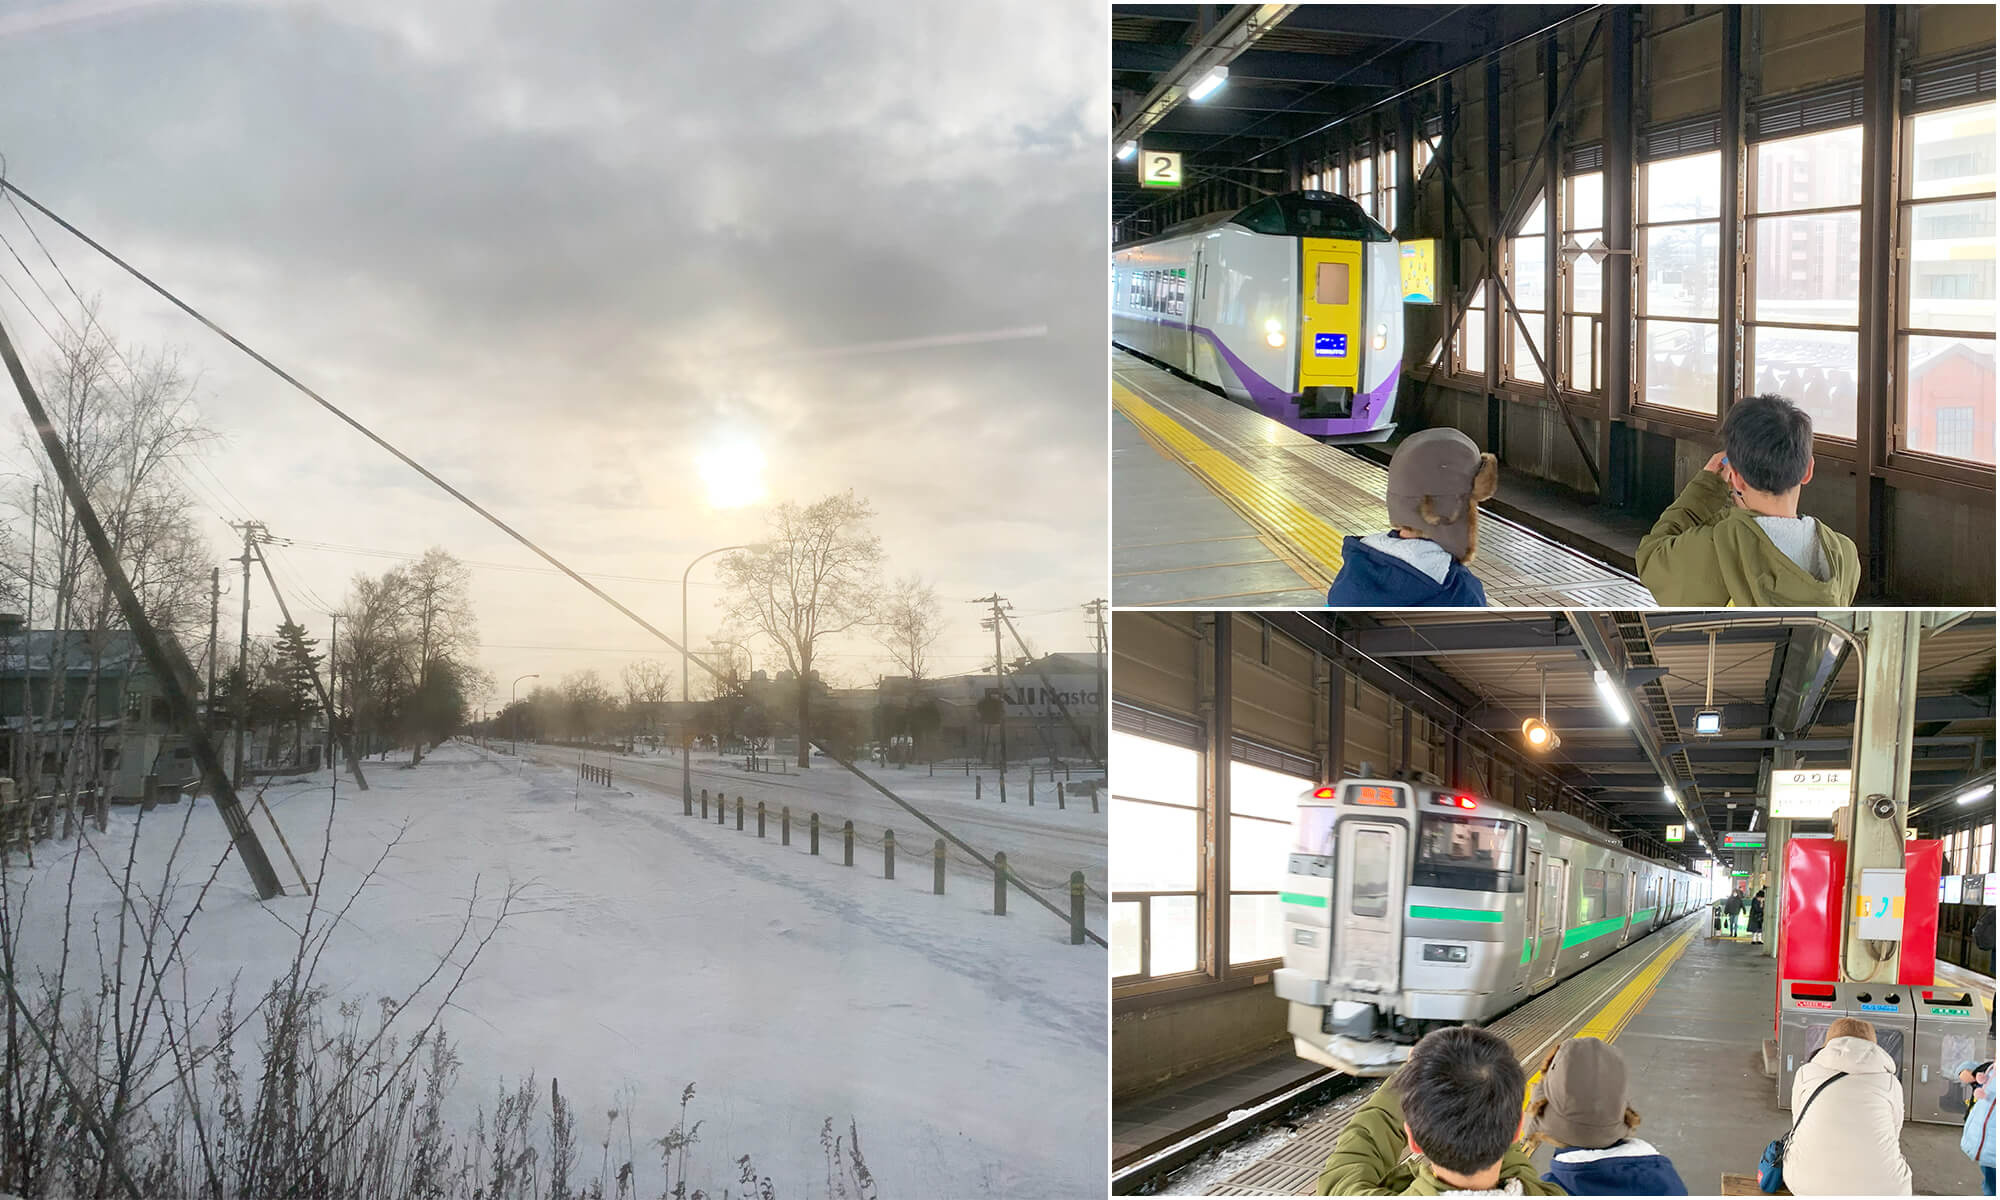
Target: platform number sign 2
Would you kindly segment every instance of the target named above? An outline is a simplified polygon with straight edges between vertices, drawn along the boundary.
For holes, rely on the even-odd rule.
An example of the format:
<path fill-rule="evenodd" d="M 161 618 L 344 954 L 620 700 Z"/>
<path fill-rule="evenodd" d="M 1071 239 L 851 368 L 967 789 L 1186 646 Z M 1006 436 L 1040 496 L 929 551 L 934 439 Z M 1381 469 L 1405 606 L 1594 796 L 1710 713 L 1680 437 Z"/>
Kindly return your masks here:
<path fill-rule="evenodd" d="M 1182 158 L 1179 152 L 1141 151 L 1139 158 L 1140 184 L 1145 187 L 1166 188 L 1179 188 L 1183 183 Z"/>

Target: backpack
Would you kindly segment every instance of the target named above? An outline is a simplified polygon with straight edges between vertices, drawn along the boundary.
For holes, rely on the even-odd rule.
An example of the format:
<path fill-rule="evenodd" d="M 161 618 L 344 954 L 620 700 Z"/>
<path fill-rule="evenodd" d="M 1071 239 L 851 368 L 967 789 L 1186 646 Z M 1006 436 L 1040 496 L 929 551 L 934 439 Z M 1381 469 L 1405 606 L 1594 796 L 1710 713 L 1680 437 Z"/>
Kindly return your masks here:
<path fill-rule="evenodd" d="M 1799 1111 L 1790 1130 L 1780 1138 L 1774 1139 L 1765 1148 L 1758 1165 L 1758 1182 L 1760 1190 L 1768 1194 L 1775 1194 L 1784 1188 L 1783 1171 L 1784 1160 L 1793 1134 L 1813 1102 L 1831 1083 L 1849 1074 L 1843 1070 L 1831 1076 L 1815 1088 Z"/>
<path fill-rule="evenodd" d="M 1995 944 L 1995 910 L 1987 907 L 1979 918 L 1972 933 L 1972 939 L 1975 946 L 1980 949 L 1991 952 Z"/>

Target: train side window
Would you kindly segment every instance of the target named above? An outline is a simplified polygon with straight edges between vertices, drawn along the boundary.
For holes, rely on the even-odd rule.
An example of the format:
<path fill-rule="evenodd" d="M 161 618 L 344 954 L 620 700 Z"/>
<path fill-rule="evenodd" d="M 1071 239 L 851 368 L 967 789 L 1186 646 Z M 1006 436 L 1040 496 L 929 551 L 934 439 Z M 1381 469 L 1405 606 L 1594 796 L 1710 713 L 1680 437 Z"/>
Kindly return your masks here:
<path fill-rule="evenodd" d="M 1580 898 L 1579 922 L 1586 925 L 1604 915 L 1605 901 L 1606 873 L 1599 869 L 1584 869 Z"/>
<path fill-rule="evenodd" d="M 1315 284 L 1315 301 L 1320 304 L 1344 306 L 1350 304 L 1350 273 L 1349 264 L 1342 262 L 1322 262 L 1316 265 Z"/>

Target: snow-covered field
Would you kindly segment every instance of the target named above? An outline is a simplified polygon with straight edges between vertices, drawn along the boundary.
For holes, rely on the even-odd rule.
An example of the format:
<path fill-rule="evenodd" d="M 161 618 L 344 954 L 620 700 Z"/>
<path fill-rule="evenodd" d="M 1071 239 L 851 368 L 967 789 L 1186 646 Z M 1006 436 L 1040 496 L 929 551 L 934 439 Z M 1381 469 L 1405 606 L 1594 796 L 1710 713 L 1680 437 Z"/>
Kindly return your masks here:
<path fill-rule="evenodd" d="M 977 799 L 973 780 L 954 769 L 932 775 L 921 765 L 903 768 L 863 765 L 872 777 L 985 855 L 1004 850 L 1015 873 L 1067 909 L 1067 881 L 1071 871 L 1082 870 L 1090 887 L 1090 928 L 1103 934 L 1103 897 L 1107 872 L 1107 820 L 1101 788 L 1098 812 L 1092 813 L 1088 795 L 1071 797 L 1059 808 L 1044 769 L 1037 777 L 1037 805 L 1027 805 L 1027 768 L 1018 764 L 1009 773 L 1009 802 L 999 803 L 994 768 L 986 768 Z M 761 798 L 774 815 L 780 805 L 791 805 L 798 820 L 815 808 L 837 828 L 842 820 L 854 819 L 858 834 L 879 841 L 884 829 L 894 829 L 904 850 L 928 849 L 937 835 L 895 804 L 831 760 L 820 758 L 803 774 L 782 775 L 744 772 L 741 762 L 697 752 L 690 767 L 694 789 L 725 793 L 732 802 L 740 794 L 752 808 Z M 521 742 L 517 752 L 530 761 L 574 765 L 579 759 L 613 769 L 613 781 L 656 788 L 677 800 L 681 785 L 681 760 L 672 754 L 632 756 Z"/>
<path fill-rule="evenodd" d="M 1067 924 L 1017 896 L 1006 919 L 990 916 L 991 884 L 953 862 L 946 896 L 932 896 L 930 871 L 901 868 L 895 881 L 881 879 L 880 851 L 841 867 L 836 836 L 812 859 L 801 829 L 781 848 L 774 818 L 768 839 L 686 817 L 653 788 L 576 786 L 573 767 L 520 763 L 466 744 L 450 744 L 410 770 L 394 762 L 368 764 L 369 793 L 342 779 L 327 868 L 326 904 L 343 901 L 401 826 L 402 840 L 326 952 L 319 975 L 348 998 L 400 995 L 424 977 L 457 931 L 468 896 L 494 897 L 511 883 L 524 889 L 514 913 L 478 963 L 444 1021 L 464 1060 L 454 1114 L 467 1123 L 501 1080 L 555 1076 L 584 1114 L 578 1137 L 593 1168 L 609 1108 L 625 1108 L 639 1143 L 640 1195 L 658 1194 L 659 1164 L 642 1146 L 673 1129 L 684 1084 L 698 1085 L 689 1117 L 703 1120 L 690 1178 L 734 1183 L 736 1158 L 748 1153 L 784 1197 L 822 1191 L 821 1121 L 854 1122 L 882 1197 L 1103 1195 L 1106 1185 L 1106 956 L 1097 945 L 1069 946 Z M 198 997 L 240 973 L 246 1003 L 284 966 L 306 904 L 262 815 L 252 819 L 293 895 L 259 904 L 239 863 L 228 862 L 189 934 L 190 991 Z M 1083 809 L 1010 812 L 963 831 L 974 813 L 932 813 L 981 849 L 1019 849 L 1029 875 L 1052 879 L 1078 868 L 1102 885 L 1105 824 Z M 26 966 L 53 959 L 60 936 L 60 892 L 79 844 L 43 843 L 34 870 L 13 869 L 12 883 L 32 887 L 24 929 Z M 837 768 L 752 785 L 734 772 L 728 790 L 899 828 L 916 824 L 869 817 L 862 785 Z M 115 916 L 121 867 L 138 814 L 118 808 L 78 872 L 77 929 Z M 331 790 L 324 774 L 272 787 L 266 796 L 308 873 L 320 858 Z M 146 817 L 139 877 L 156 881 L 183 814 L 172 806 Z M 198 800 L 181 861 L 212 865 L 228 841 L 219 816 Z"/>

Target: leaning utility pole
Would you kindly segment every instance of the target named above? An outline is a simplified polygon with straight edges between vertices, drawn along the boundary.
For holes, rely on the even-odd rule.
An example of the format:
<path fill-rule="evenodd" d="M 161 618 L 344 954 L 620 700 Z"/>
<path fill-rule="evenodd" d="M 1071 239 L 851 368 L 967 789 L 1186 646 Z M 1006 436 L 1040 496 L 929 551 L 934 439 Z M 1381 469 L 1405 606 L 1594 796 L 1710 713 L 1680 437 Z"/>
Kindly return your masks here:
<path fill-rule="evenodd" d="M 231 526 L 242 531 L 244 539 L 244 550 L 240 560 L 243 571 L 243 589 L 241 601 L 241 622 L 237 685 L 233 703 L 234 756 L 233 785 L 240 788 L 243 782 L 247 703 L 250 690 L 248 650 L 250 591 L 250 569 L 253 559 L 252 552 L 256 537 L 264 531 L 262 524 L 253 520 Z"/>
<path fill-rule="evenodd" d="M 972 602 L 991 605 L 990 623 L 994 636 L 995 648 L 996 698 L 1000 707 L 999 716 L 999 752 L 1000 762 L 999 785 L 1001 802 L 1006 803 L 1007 748 L 1005 678 L 1001 639 L 1003 607 L 1007 601 L 996 593 Z"/>
<path fill-rule="evenodd" d="M 67 451 L 38 396 L 4 328 L 0 324 L 0 354 L 109 587 L 117 599 L 121 613 L 162 688 L 176 727 L 189 741 L 237 852 L 244 862 L 261 900 L 283 895 L 283 887 L 250 824 L 211 740 L 196 718 L 193 669 L 177 644 L 162 638 L 153 625 L 115 553 L 86 491 L 77 477 Z"/>
<path fill-rule="evenodd" d="M 288 607 L 267 561 L 258 547 L 255 553 L 281 611 L 281 615 L 286 624 L 292 623 Z M 359 760 L 350 741 L 343 738 L 350 766 L 361 791 L 368 791 L 369 787 L 363 775 Z M 317 695 L 328 717 L 330 729 L 332 722 L 332 709 L 328 691 L 314 671 L 312 675 Z"/>

